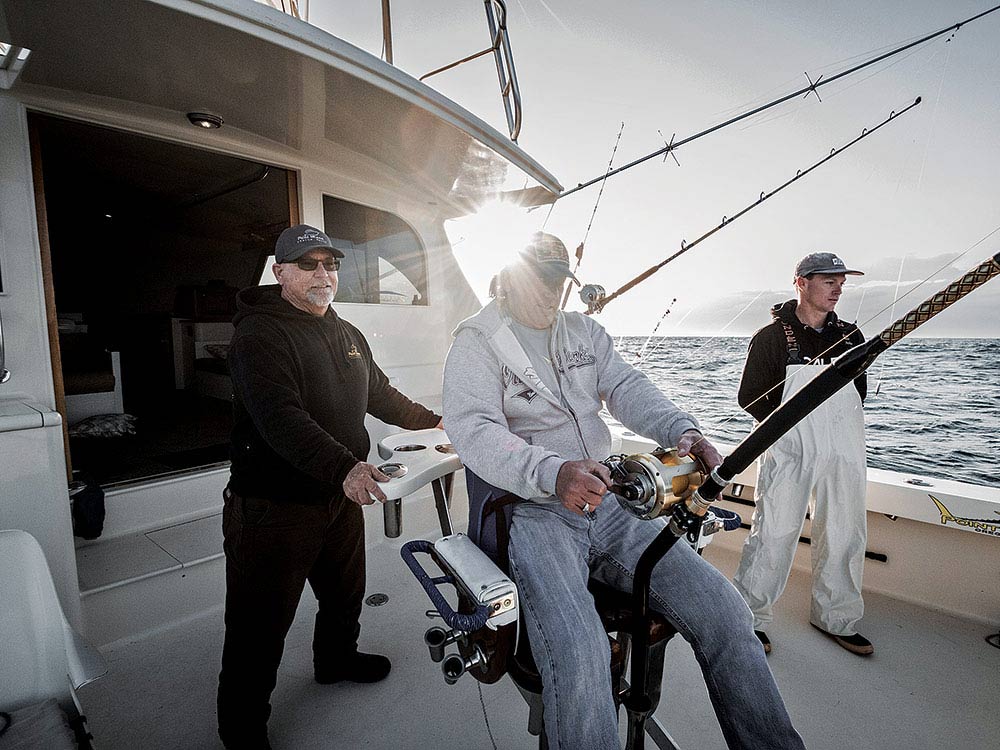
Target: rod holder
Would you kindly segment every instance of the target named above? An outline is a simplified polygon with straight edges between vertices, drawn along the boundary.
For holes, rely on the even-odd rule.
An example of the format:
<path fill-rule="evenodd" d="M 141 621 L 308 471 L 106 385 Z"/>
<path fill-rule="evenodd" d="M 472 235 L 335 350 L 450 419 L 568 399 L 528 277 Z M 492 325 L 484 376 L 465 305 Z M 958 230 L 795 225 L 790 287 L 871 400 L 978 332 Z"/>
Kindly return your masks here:
<path fill-rule="evenodd" d="M 428 629 L 424 635 L 424 641 L 429 650 L 431 660 L 436 663 L 440 663 L 444 658 L 444 650 L 448 644 L 455 642 L 459 636 L 458 631 L 447 631 L 440 627 L 435 626 Z"/>
<path fill-rule="evenodd" d="M 382 504 L 384 528 L 384 533 L 387 538 L 397 538 L 401 536 L 402 530 L 402 499 L 395 499 L 393 500 L 387 500 Z"/>
<path fill-rule="evenodd" d="M 445 658 L 441 667 L 446 683 L 450 685 L 454 684 L 468 671 L 478 665 L 486 663 L 486 658 L 479 647 L 476 645 L 473 655 L 468 659 L 464 659 L 460 654 L 452 654 Z"/>

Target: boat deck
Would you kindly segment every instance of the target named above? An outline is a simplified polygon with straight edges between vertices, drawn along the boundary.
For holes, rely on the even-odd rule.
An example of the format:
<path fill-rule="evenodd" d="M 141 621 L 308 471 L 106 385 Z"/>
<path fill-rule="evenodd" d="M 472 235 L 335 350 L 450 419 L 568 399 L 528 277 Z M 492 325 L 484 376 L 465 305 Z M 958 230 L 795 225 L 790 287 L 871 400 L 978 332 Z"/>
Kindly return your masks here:
<path fill-rule="evenodd" d="M 863 659 L 845 651 L 808 625 L 808 575 L 794 569 L 787 590 L 778 605 L 776 622 L 769 632 L 775 649 L 768 658 L 796 726 L 812 750 L 856 748 L 887 750 L 939 747 L 985 750 L 995 748 L 1000 726 L 995 694 L 1000 652 L 983 641 L 990 627 L 869 593 L 863 631 L 876 645 L 875 656 Z M 432 623 L 423 615 L 430 603 L 398 557 L 399 540 L 380 540 L 369 548 L 369 593 L 380 592 L 389 596 L 384 606 L 364 608 L 362 648 L 388 654 L 394 665 L 389 679 L 377 685 L 316 685 L 311 678 L 311 628 L 315 605 L 307 593 L 288 637 L 275 693 L 269 731 L 274 748 L 436 748 L 445 746 L 491 748 L 484 708 L 498 749 L 537 748 L 537 741 L 526 733 L 527 707 L 508 679 L 482 688 L 468 675 L 451 687 L 445 684 L 438 666 L 429 660 L 421 635 Z M 101 750 L 132 750 L 137 747 L 190 749 L 222 747 L 215 734 L 215 689 L 224 629 L 221 605 L 186 622 L 134 639 L 122 639 L 103 648 L 110 674 L 82 689 L 80 697 Z M 692 652 L 680 638 L 668 644 L 664 693 L 657 715 L 683 750 L 714 750 L 725 746 Z M 706 555 L 729 576 L 736 570 L 737 554 L 718 545 L 709 545 Z"/>

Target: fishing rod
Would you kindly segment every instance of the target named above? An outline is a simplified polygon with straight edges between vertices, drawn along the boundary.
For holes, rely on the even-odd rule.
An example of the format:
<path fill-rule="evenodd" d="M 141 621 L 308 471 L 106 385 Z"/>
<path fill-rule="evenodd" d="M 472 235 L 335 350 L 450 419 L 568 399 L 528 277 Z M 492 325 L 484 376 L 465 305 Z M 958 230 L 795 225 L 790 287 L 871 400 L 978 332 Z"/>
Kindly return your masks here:
<path fill-rule="evenodd" d="M 689 244 L 682 240 L 680 249 L 674 253 L 629 281 L 609 295 L 591 293 L 584 300 L 588 307 L 586 314 L 600 313 L 608 303 L 628 291 L 654 274 L 666 265 L 747 213 L 828 161 L 839 155 L 849 148 L 921 103 L 921 97 L 917 97 L 913 102 L 899 112 L 892 111 L 886 119 L 870 129 L 864 128 L 860 135 L 840 148 L 833 147 L 829 154 L 806 169 L 797 171 L 795 176 L 768 193 L 762 191 L 758 199 L 745 207 L 730 218 L 724 216 L 721 223 Z"/>
<path fill-rule="evenodd" d="M 635 722 L 638 729 L 629 750 L 642 750 L 643 723 L 648 719 L 650 701 L 645 689 L 649 650 L 649 600 L 651 576 L 655 566 L 680 538 L 697 532 L 711 502 L 731 481 L 801 420 L 840 389 L 850 384 L 872 364 L 878 356 L 924 323 L 1000 274 L 1000 252 L 988 258 L 873 337 L 839 356 L 772 413 L 723 460 L 686 499 L 664 507 L 665 514 L 670 514 L 668 524 L 642 553 L 635 569 L 633 581 L 633 614 L 640 626 L 634 629 L 631 686 L 624 703 L 629 714 L 630 726 Z M 648 517 L 650 486 L 654 486 L 647 477 L 637 474 L 612 488 L 624 508 L 635 515 Z"/>
<path fill-rule="evenodd" d="M 601 187 L 598 193 L 584 237 L 575 251 L 576 263 L 573 273 L 575 274 L 579 268 L 583 256 L 585 245 L 604 191 L 605 184 L 602 183 Z M 610 172 L 620 141 L 626 123 L 623 120 L 606 170 L 606 175 Z M 564 310 L 568 302 L 572 285 L 567 285 L 561 304 L 560 309 Z M 550 206 L 550 216 L 555 203 Z"/>
<path fill-rule="evenodd" d="M 889 51 L 825 79 L 821 74 L 814 82 L 806 72 L 809 85 L 708 128 L 700 132 L 677 141 L 673 139 L 662 148 L 639 158 L 603 175 L 589 180 L 559 194 L 558 200 L 658 156 L 671 154 L 678 148 L 700 138 L 760 113 L 801 95 L 807 96 L 812 92 L 818 97 L 819 88 L 947 33 L 957 30 L 966 25 L 1000 9 L 999 5 L 916 40 Z"/>

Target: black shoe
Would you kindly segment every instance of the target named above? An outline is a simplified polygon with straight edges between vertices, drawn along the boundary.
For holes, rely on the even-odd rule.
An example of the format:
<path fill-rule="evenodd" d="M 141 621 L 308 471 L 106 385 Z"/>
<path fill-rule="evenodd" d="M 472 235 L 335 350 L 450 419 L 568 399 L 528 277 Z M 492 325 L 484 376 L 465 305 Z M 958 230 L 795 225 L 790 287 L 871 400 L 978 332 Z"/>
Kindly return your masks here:
<path fill-rule="evenodd" d="M 831 633 L 813 624 L 815 628 L 834 640 L 838 645 L 854 654 L 861 656 L 868 656 L 874 654 L 874 648 L 872 643 L 863 636 L 857 633 L 850 635 L 839 635 Z"/>
<path fill-rule="evenodd" d="M 391 669 L 390 660 L 384 656 L 355 652 L 337 663 L 328 667 L 316 667 L 314 673 L 315 681 L 320 684 L 331 684 L 342 681 L 346 681 L 358 683 L 373 683 L 383 680 L 389 673 Z"/>
<path fill-rule="evenodd" d="M 272 750 L 266 731 L 261 734 L 243 733 L 224 733 L 220 731 L 220 737 L 226 750 Z"/>
<path fill-rule="evenodd" d="M 755 635 L 761 643 L 763 647 L 765 654 L 769 654 L 772 650 L 771 643 L 768 637 L 764 631 L 754 630 Z"/>

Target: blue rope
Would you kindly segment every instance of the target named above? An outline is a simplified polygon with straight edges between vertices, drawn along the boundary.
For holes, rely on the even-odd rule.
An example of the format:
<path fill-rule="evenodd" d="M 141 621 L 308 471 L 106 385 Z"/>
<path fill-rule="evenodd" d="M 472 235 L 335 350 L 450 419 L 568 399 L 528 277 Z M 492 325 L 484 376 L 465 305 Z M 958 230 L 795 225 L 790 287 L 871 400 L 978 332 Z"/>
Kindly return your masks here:
<path fill-rule="evenodd" d="M 438 588 L 436 584 L 447 583 L 454 583 L 454 579 L 450 576 L 431 578 L 416 559 L 414 553 L 418 552 L 432 554 L 434 544 L 425 540 L 413 540 L 403 545 L 400 552 L 402 558 L 425 591 L 438 612 L 452 629 L 464 632 L 473 632 L 485 626 L 489 616 L 489 610 L 484 606 L 477 603 L 475 613 L 465 614 L 455 612 Z"/>

